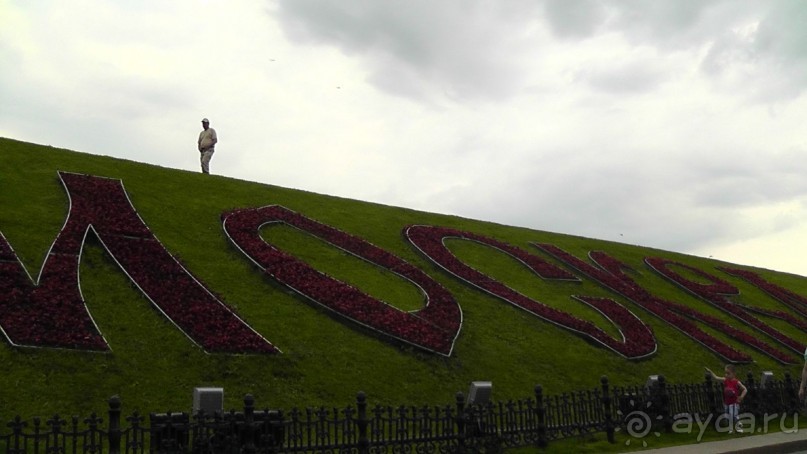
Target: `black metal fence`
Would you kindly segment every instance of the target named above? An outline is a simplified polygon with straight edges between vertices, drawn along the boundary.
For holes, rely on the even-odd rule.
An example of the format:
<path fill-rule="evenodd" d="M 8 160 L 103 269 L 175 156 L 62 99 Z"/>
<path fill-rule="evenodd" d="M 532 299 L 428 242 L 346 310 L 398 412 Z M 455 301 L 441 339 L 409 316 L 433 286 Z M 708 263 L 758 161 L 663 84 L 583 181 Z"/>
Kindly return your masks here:
<path fill-rule="evenodd" d="M 506 448 L 528 446 L 544 447 L 553 440 L 602 433 L 613 443 L 615 432 L 641 417 L 657 431 L 669 431 L 676 418 L 714 416 L 723 412 L 721 387 L 708 376 L 699 384 L 667 384 L 663 376 L 658 376 L 639 386 L 611 387 L 605 376 L 597 388 L 545 397 L 541 385 L 535 387 L 534 395 L 520 400 L 468 406 L 463 394 L 458 392 L 454 403 L 443 406 L 368 406 L 364 393 L 359 393 L 355 404 L 344 408 L 295 408 L 289 411 L 257 409 L 251 395 L 245 396 L 243 410 L 212 414 L 152 413 L 146 417 L 137 413 L 122 418 L 120 398 L 111 397 L 106 419 L 93 414 L 87 418 L 54 416 L 24 420 L 18 416 L 0 427 L 0 452 L 11 454 L 34 453 L 141 453 L 148 452 L 193 453 L 385 453 L 412 452 L 473 453 L 503 452 Z M 786 373 L 783 380 L 768 380 L 760 385 L 750 374 L 744 382 L 749 390 L 741 411 L 761 417 L 770 414 L 794 414 L 799 411 L 798 384 Z"/>

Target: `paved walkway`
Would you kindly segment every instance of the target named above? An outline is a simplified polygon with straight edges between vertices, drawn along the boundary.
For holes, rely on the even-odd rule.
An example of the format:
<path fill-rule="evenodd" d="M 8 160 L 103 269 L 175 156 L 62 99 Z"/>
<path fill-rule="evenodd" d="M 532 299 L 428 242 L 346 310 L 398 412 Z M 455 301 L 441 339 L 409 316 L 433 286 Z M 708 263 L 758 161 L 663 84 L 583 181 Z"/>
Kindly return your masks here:
<path fill-rule="evenodd" d="M 807 429 L 802 429 L 796 432 L 790 433 L 779 432 L 761 435 L 745 436 L 724 440 L 708 442 L 642 451 L 640 453 L 659 454 L 719 454 L 728 453 L 751 454 L 779 454 L 803 452 L 807 452 Z"/>

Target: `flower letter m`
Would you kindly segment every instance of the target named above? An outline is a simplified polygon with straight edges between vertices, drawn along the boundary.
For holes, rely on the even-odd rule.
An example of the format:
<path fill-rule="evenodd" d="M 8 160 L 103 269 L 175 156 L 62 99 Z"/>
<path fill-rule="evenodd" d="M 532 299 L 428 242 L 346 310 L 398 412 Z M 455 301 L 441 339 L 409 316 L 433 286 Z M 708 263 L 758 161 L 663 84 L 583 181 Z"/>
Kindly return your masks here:
<path fill-rule="evenodd" d="M 36 283 L 30 277 L 4 236 L 0 233 L 0 329 L 12 345 L 106 351 L 109 346 L 88 311 L 79 288 L 78 270 L 81 252 L 87 234 L 92 229 L 104 247 L 133 282 L 165 316 L 195 343 L 208 352 L 243 353 L 272 353 L 278 350 L 220 301 L 183 267 L 159 242 L 136 212 L 119 180 L 62 172 L 58 174 L 68 194 L 70 205 L 66 221 L 50 248 Z"/>

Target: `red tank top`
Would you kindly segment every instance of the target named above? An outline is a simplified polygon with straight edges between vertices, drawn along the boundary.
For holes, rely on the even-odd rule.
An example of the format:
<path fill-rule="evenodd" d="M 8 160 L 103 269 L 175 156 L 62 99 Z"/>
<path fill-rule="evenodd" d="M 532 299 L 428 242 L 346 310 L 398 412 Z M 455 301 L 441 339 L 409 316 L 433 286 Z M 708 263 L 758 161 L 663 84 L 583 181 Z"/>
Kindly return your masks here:
<path fill-rule="evenodd" d="M 739 381 L 735 378 L 728 378 L 724 380 L 723 387 L 723 400 L 725 405 L 730 405 L 738 403 L 739 391 Z"/>

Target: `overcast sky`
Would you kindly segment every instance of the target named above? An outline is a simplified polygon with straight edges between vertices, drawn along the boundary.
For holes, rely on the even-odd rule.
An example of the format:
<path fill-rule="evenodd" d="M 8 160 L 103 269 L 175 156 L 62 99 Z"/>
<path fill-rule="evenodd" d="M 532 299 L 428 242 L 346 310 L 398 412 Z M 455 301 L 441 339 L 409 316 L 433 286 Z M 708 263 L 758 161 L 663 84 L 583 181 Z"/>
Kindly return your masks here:
<path fill-rule="evenodd" d="M 209 117 L 221 140 L 211 164 L 212 173 L 332 195 L 682 252 L 807 276 L 807 31 L 807 3 L 801 0 L 439 0 L 307 0 L 173 1 L 0 0 L 0 136 L 179 169 L 199 171 L 196 143 L 202 117 Z"/>

